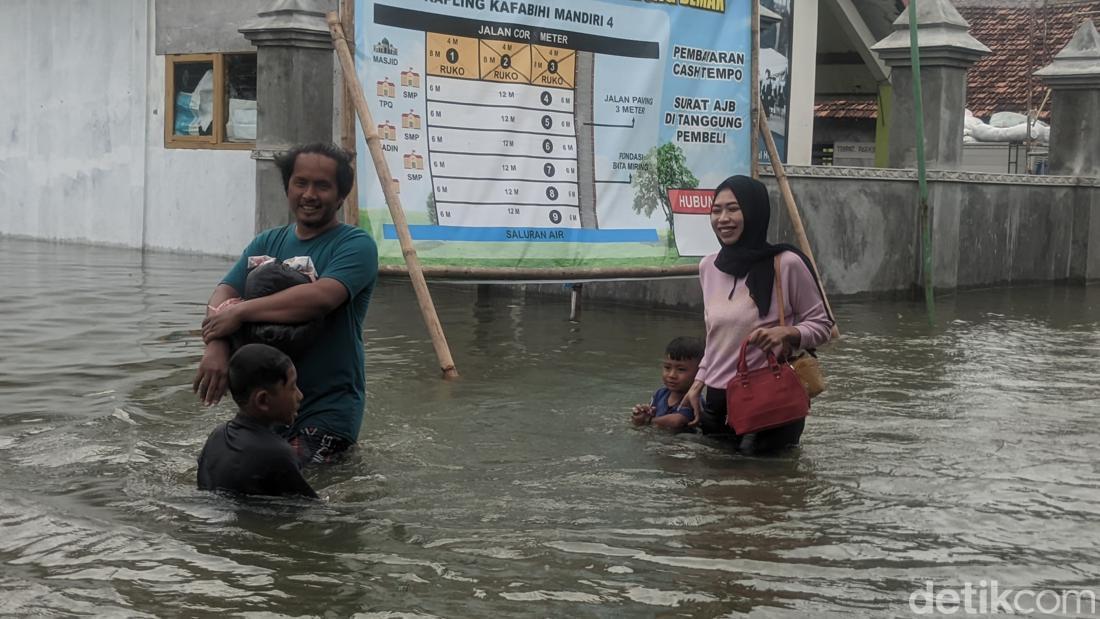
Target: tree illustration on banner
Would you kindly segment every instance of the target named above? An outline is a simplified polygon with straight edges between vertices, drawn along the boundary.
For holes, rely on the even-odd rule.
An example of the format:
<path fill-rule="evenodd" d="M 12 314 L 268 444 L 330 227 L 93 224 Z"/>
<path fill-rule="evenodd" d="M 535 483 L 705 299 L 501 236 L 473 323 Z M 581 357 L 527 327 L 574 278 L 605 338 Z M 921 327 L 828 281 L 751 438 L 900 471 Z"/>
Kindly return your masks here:
<path fill-rule="evenodd" d="M 634 174 L 633 183 L 635 190 L 633 208 L 634 212 L 649 217 L 656 211 L 658 204 L 662 208 L 668 225 L 668 244 L 670 248 L 676 247 L 672 208 L 668 195 L 668 189 L 693 189 L 697 187 L 698 180 L 687 167 L 684 152 L 674 143 L 666 143 L 650 150 L 639 164 Z"/>
<path fill-rule="evenodd" d="M 434 191 L 429 194 L 426 202 L 428 215 L 431 225 L 439 225 L 438 214 L 436 204 L 435 193 Z"/>

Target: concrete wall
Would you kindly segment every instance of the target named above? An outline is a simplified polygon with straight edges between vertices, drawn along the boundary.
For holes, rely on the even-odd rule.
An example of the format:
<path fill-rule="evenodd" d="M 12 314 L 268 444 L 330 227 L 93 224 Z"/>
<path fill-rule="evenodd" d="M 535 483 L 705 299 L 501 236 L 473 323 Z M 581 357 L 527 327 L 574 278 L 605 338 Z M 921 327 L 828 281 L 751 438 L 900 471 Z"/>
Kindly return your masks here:
<path fill-rule="evenodd" d="M 874 143 L 876 138 L 874 119 L 852 119 L 816 118 L 814 125 L 814 144 L 829 144 L 837 142 L 857 142 Z"/>
<path fill-rule="evenodd" d="M 253 234 L 255 167 L 248 151 L 168 150 L 163 148 L 164 58 L 154 54 L 152 0 L 88 0 L 80 3 L 61 0 L 7 0 L 0 5 L 0 110 L 0 181 L 4 187 L 0 210 L 0 234 L 232 255 L 238 253 Z"/>
<path fill-rule="evenodd" d="M 256 50 L 249 41 L 237 31 L 242 25 L 255 19 L 258 11 L 267 4 L 261 0 L 155 0 L 155 53 L 159 55 L 222 52 L 250 52 Z"/>
<path fill-rule="evenodd" d="M 141 245 L 144 216 L 143 210 L 147 28 L 146 0 L 105 0 L 77 3 L 60 0 L 6 0 L 0 7 L 0 163 L 3 196 L 0 202 L 0 233 L 56 239 L 76 239 L 128 246 Z"/>
<path fill-rule="evenodd" d="M 937 290 L 1011 284 L 1100 279 L 1100 179 L 988 174 L 937 170 L 930 171 L 930 200 L 934 210 L 934 271 Z M 792 190 L 829 295 L 914 295 L 919 287 L 920 240 L 917 224 L 917 186 L 915 173 L 910 170 L 793 166 L 788 169 Z M 585 283 L 584 298 L 692 310 L 702 307 L 697 280 L 689 279 Z M 792 230 L 774 178 L 766 177 L 772 200 L 771 242 L 794 242 Z M 530 294 L 569 294 L 560 284 L 527 286 Z"/>
<path fill-rule="evenodd" d="M 945 238 L 936 247 L 940 254 L 938 262 L 949 270 L 954 262 L 954 283 L 948 271 L 936 285 L 966 287 L 1030 282 L 1063 281 L 1071 278 L 1070 257 L 1074 223 L 1074 210 L 1077 196 L 1095 193 L 1095 188 L 1059 185 L 942 182 L 937 184 L 946 198 L 952 193 L 960 199 L 943 199 L 940 213 L 945 219 L 957 217 L 957 238 L 952 242 L 950 230 L 954 222 L 943 222 L 936 232 Z"/>
<path fill-rule="evenodd" d="M 1025 151 L 1022 145 L 1011 145 L 1007 143 L 972 143 L 963 145 L 961 169 L 976 172 L 984 172 L 996 174 L 1015 173 L 1021 173 L 1026 170 Z M 1018 150 L 1015 154 L 1018 159 L 1018 169 L 1010 169 L 1009 161 L 1014 156 L 1013 149 Z"/>

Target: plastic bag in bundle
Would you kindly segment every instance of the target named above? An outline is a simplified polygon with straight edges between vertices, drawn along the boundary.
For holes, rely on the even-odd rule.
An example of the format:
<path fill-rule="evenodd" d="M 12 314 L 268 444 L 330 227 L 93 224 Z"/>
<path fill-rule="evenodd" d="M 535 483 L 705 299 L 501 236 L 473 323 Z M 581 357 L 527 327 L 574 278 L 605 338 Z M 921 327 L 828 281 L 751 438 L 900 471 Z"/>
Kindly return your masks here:
<path fill-rule="evenodd" d="M 177 135 L 197 136 L 209 131 L 213 118 L 213 72 L 208 70 L 203 75 L 193 92 L 178 92 L 175 102 L 175 112 L 174 130 Z"/>
<path fill-rule="evenodd" d="M 201 132 L 209 133 L 213 122 L 214 82 L 213 71 L 206 71 L 200 80 L 192 96 L 192 106 L 197 110 L 197 121 Z"/>
<path fill-rule="evenodd" d="M 984 142 L 1020 142 L 1028 139 L 1028 126 L 1024 124 L 998 128 L 983 124 L 972 128 L 971 135 L 978 140 Z M 1031 137 L 1046 142 L 1049 138 L 1049 129 L 1035 125 L 1031 126 Z"/>
<path fill-rule="evenodd" d="M 250 343 L 263 343 L 279 349 L 294 359 L 300 358 L 317 338 L 323 326 L 323 317 L 310 322 L 298 324 L 256 323 L 245 323 L 234 338 L 234 347 Z M 310 276 L 286 264 L 273 261 L 268 261 L 252 269 L 247 276 L 243 299 L 253 299 L 271 295 L 297 285 L 313 282 Z"/>
<path fill-rule="evenodd" d="M 257 110 L 256 101 L 230 98 L 228 109 L 228 118 L 226 126 L 226 136 L 229 141 L 256 141 Z"/>
<path fill-rule="evenodd" d="M 199 135 L 196 112 L 192 110 L 191 103 L 192 93 L 180 92 L 176 98 L 174 116 L 174 134 L 179 135 Z"/>
<path fill-rule="evenodd" d="M 1008 128 L 1020 125 L 1026 125 L 1028 118 L 1026 115 L 1014 112 L 1008 112 L 1004 111 L 993 113 L 990 118 L 989 125 L 995 128 Z"/>

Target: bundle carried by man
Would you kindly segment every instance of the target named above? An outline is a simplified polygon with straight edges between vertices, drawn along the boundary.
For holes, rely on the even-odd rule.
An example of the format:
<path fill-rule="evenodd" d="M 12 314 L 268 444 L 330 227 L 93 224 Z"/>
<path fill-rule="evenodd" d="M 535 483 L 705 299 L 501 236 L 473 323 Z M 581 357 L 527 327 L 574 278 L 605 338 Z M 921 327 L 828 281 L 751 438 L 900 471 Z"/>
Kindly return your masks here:
<path fill-rule="evenodd" d="M 215 313 L 241 301 L 268 296 L 295 286 L 316 281 L 317 274 L 311 258 L 307 256 L 294 257 L 281 262 L 272 257 L 264 255 L 248 257 L 248 274 L 242 297 L 227 300 L 216 308 L 210 308 Z M 323 325 L 323 317 L 310 322 L 297 324 L 261 323 L 244 323 L 231 340 L 233 350 L 251 343 L 267 344 L 282 351 L 293 359 L 299 359 L 315 339 Z"/>

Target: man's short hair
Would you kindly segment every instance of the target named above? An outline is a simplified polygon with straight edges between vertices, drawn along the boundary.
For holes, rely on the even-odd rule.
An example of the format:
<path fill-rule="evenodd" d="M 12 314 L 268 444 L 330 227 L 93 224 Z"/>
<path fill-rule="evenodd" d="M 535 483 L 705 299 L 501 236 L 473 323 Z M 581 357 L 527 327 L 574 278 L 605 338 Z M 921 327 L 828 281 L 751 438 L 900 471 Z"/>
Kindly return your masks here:
<path fill-rule="evenodd" d="M 285 192 L 289 192 L 289 182 L 294 170 L 297 157 L 301 154 L 318 154 L 330 158 L 336 162 L 336 180 L 339 197 L 343 199 L 350 193 L 354 180 L 354 170 L 352 166 L 353 156 L 346 150 L 334 144 L 317 142 L 309 144 L 295 146 L 289 150 L 280 154 L 275 157 L 275 163 L 281 173 Z"/>
<path fill-rule="evenodd" d="M 699 360 L 703 358 L 705 350 L 705 345 L 702 339 L 695 337 L 682 336 L 673 339 L 666 347 L 665 353 L 668 358 L 676 361 Z"/>
<path fill-rule="evenodd" d="M 248 404 L 251 394 L 257 389 L 273 387 L 286 381 L 288 372 L 293 364 L 288 356 L 274 347 L 264 344 L 253 343 L 243 346 L 234 353 L 229 361 L 228 376 L 229 390 L 235 402 L 242 407 Z"/>

